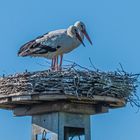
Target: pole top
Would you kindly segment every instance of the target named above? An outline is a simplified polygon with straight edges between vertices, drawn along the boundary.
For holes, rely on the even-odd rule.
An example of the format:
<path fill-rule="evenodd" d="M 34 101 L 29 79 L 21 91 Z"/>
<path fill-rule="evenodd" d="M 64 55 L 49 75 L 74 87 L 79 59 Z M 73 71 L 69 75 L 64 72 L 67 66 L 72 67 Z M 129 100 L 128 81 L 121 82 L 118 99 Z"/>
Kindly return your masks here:
<path fill-rule="evenodd" d="M 26 114 L 24 115 L 28 115 L 36 114 L 33 110 L 37 107 L 40 108 L 46 106 L 53 106 L 52 111 L 63 111 L 70 112 L 70 108 L 72 107 L 71 111 L 76 112 L 76 106 L 78 113 L 85 113 L 89 114 L 93 114 L 99 110 L 103 107 L 110 108 L 117 108 L 125 106 L 129 98 L 136 89 L 137 77 L 133 75 L 129 74 L 129 75 L 117 73 L 118 72 L 107 72 L 93 71 L 83 70 L 67 69 L 62 71 L 48 71 L 26 72 L 18 74 L 12 75 L 6 77 L 0 78 L 0 88 L 1 86 L 0 95 L 0 108 L 7 109 L 15 110 L 16 113 L 20 108 L 20 111 L 25 113 L 20 113 L 21 115 Z M 85 108 L 93 108 L 97 111 L 88 111 Z M 86 106 L 83 110 L 80 110 L 80 106 Z M 49 112 L 52 110 L 44 110 L 45 112 Z M 39 114 L 43 112 L 38 111 Z M 29 112 L 32 108 L 32 110 L 29 114 Z M 101 112 L 103 111 L 98 111 Z"/>

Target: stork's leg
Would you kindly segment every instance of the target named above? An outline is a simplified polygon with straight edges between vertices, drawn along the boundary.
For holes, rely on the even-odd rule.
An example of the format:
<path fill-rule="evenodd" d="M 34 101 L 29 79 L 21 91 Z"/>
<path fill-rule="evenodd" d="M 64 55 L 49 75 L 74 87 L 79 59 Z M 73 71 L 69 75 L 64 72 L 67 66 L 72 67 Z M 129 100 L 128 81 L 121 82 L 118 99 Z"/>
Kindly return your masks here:
<path fill-rule="evenodd" d="M 58 56 L 56 56 L 56 63 L 55 68 L 56 66 L 56 71 L 58 71 Z"/>
<path fill-rule="evenodd" d="M 51 66 L 51 70 L 55 69 L 54 68 L 54 58 L 52 58 Z"/>
<path fill-rule="evenodd" d="M 62 66 L 63 58 L 63 54 L 61 54 L 60 57 L 60 62 L 59 69 L 62 70 Z"/>
<path fill-rule="evenodd" d="M 53 70 L 55 70 L 56 61 L 56 57 L 53 57 Z"/>

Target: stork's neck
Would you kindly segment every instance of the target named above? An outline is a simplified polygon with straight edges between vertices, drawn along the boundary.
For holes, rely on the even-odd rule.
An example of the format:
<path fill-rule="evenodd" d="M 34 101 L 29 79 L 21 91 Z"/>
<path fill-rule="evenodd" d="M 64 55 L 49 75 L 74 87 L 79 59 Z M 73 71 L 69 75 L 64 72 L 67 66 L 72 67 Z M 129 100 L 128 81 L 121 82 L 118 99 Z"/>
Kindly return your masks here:
<path fill-rule="evenodd" d="M 67 31 L 67 35 L 73 38 L 74 37 L 70 29 L 68 27 Z"/>

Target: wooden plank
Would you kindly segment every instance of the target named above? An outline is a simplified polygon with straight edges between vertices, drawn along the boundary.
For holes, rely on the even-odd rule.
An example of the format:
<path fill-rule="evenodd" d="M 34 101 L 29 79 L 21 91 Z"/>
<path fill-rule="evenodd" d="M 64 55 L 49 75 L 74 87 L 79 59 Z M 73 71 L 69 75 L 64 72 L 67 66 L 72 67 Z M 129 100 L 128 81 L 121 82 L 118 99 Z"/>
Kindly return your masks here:
<path fill-rule="evenodd" d="M 0 98 L 4 98 L 18 96 L 24 96 L 28 95 L 26 96 L 31 95 L 36 93 L 32 92 L 25 91 L 23 92 L 19 92 L 8 94 L 9 95 L 0 94 Z M 39 93 L 38 92 L 38 94 L 39 94 Z"/>
<path fill-rule="evenodd" d="M 35 95 L 19 96 L 4 98 L 0 99 L 0 104 L 8 104 L 6 105 L 16 104 L 17 106 L 23 104 L 21 105 L 25 105 L 29 104 L 28 105 L 44 103 L 61 100 L 62 101 L 63 99 L 64 103 L 66 101 L 70 101 L 76 104 L 80 104 L 78 103 L 84 104 L 82 103 L 87 104 L 91 104 L 95 105 L 96 104 L 101 104 L 99 103 L 103 102 L 109 105 L 110 108 L 114 107 L 112 108 L 124 107 L 126 104 L 125 100 L 118 99 L 113 97 L 103 96 L 99 96 L 95 95 L 91 98 L 87 97 L 79 97 L 71 95 L 61 95 L 63 94 L 59 95 L 61 94 L 53 95 L 45 95 L 33 94 Z"/>
<path fill-rule="evenodd" d="M 66 95 L 62 95 L 58 94 L 60 95 L 39 95 L 39 96 L 38 100 L 42 100 L 46 101 L 57 100 L 67 99 L 67 96 Z"/>
<path fill-rule="evenodd" d="M 57 95 L 40 95 L 38 96 L 38 100 L 48 101 L 55 100 L 66 100 L 64 99 L 68 100 L 71 99 L 69 100 L 73 99 L 72 100 L 74 99 L 80 102 L 81 101 L 85 101 L 83 100 L 88 101 L 95 102 L 93 101 L 100 102 L 105 102 L 109 103 L 107 102 L 113 103 L 113 102 L 117 105 L 118 103 L 118 106 L 124 106 L 126 104 L 125 100 L 112 97 L 105 96 L 101 96 L 95 95 L 91 98 L 82 96 L 80 97 L 76 97 L 78 96 L 63 94 L 65 95 L 60 94 L 62 95 L 58 94 L 59 95 L 55 94 Z"/>
<path fill-rule="evenodd" d="M 13 111 L 16 116 L 22 116 L 31 115 L 35 115 L 51 112 L 67 112 L 72 113 L 89 114 L 94 114 L 108 112 L 108 107 L 98 106 L 97 108 L 97 106 L 90 104 L 78 104 L 67 102 L 49 102 L 49 103 L 37 105 L 31 106 L 27 108 L 25 107 L 19 108 L 15 108 L 14 111 Z M 96 109 L 94 108 L 96 107 Z"/>
<path fill-rule="evenodd" d="M 16 106 L 15 104 L 0 104 L 0 108 L 3 109 L 12 110 L 17 107 Z"/>
<path fill-rule="evenodd" d="M 31 96 L 29 95 L 27 96 L 20 96 L 12 97 L 12 101 L 14 102 L 15 101 L 27 101 L 32 100 Z"/>
<path fill-rule="evenodd" d="M 14 103 L 18 105 L 19 103 L 19 105 L 22 104 L 24 105 L 25 103 L 25 105 L 30 104 L 39 103 L 37 104 L 42 103 L 38 100 L 34 100 L 33 101 L 32 96 L 18 96 L 16 97 L 12 97 L 12 103 Z"/>
<path fill-rule="evenodd" d="M 9 98 L 4 98 L 0 99 L 0 104 L 8 103 L 9 102 Z"/>
<path fill-rule="evenodd" d="M 93 98 L 94 100 L 99 101 L 112 102 L 121 102 L 124 101 L 117 98 L 106 96 L 102 96 L 94 95 Z"/>
<path fill-rule="evenodd" d="M 117 106 L 115 107 L 122 107 L 126 105 L 126 101 L 125 100 L 112 97 L 105 96 L 101 96 L 95 95 L 91 98 L 87 97 L 78 97 L 71 95 L 66 95 L 67 97 L 67 99 L 77 99 L 74 101 L 80 102 L 85 101 L 89 101 L 87 102 L 91 103 L 89 102 L 94 103 L 96 102 L 97 104 L 101 102 L 106 102 L 104 103 L 112 104 L 113 106 L 113 104 Z"/>

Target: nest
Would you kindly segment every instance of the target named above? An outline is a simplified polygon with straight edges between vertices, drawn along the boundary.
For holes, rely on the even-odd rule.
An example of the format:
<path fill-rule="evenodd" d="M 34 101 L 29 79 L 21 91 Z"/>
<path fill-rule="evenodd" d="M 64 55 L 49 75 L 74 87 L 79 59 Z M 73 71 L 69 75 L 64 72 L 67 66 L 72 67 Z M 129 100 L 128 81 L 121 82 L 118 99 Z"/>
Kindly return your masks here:
<path fill-rule="evenodd" d="M 120 99 L 124 99 L 127 103 L 128 101 L 132 103 L 133 103 L 138 106 L 139 105 L 138 100 L 139 100 L 137 95 L 136 94 L 136 90 L 138 86 L 138 74 L 130 74 L 123 71 L 108 72 L 104 72 L 97 70 L 93 71 L 93 70 L 84 69 L 80 70 L 72 68 L 68 68 L 61 71 L 52 71 L 48 70 L 46 71 L 30 72 L 26 72 L 19 74 L 11 75 L 7 77 L 0 78 L 0 98 L 22 95 L 47 94 L 51 95 L 56 94 L 63 94 L 76 96 L 78 98 L 86 97 L 91 98 L 95 95 L 102 96 L 114 97 Z"/>

